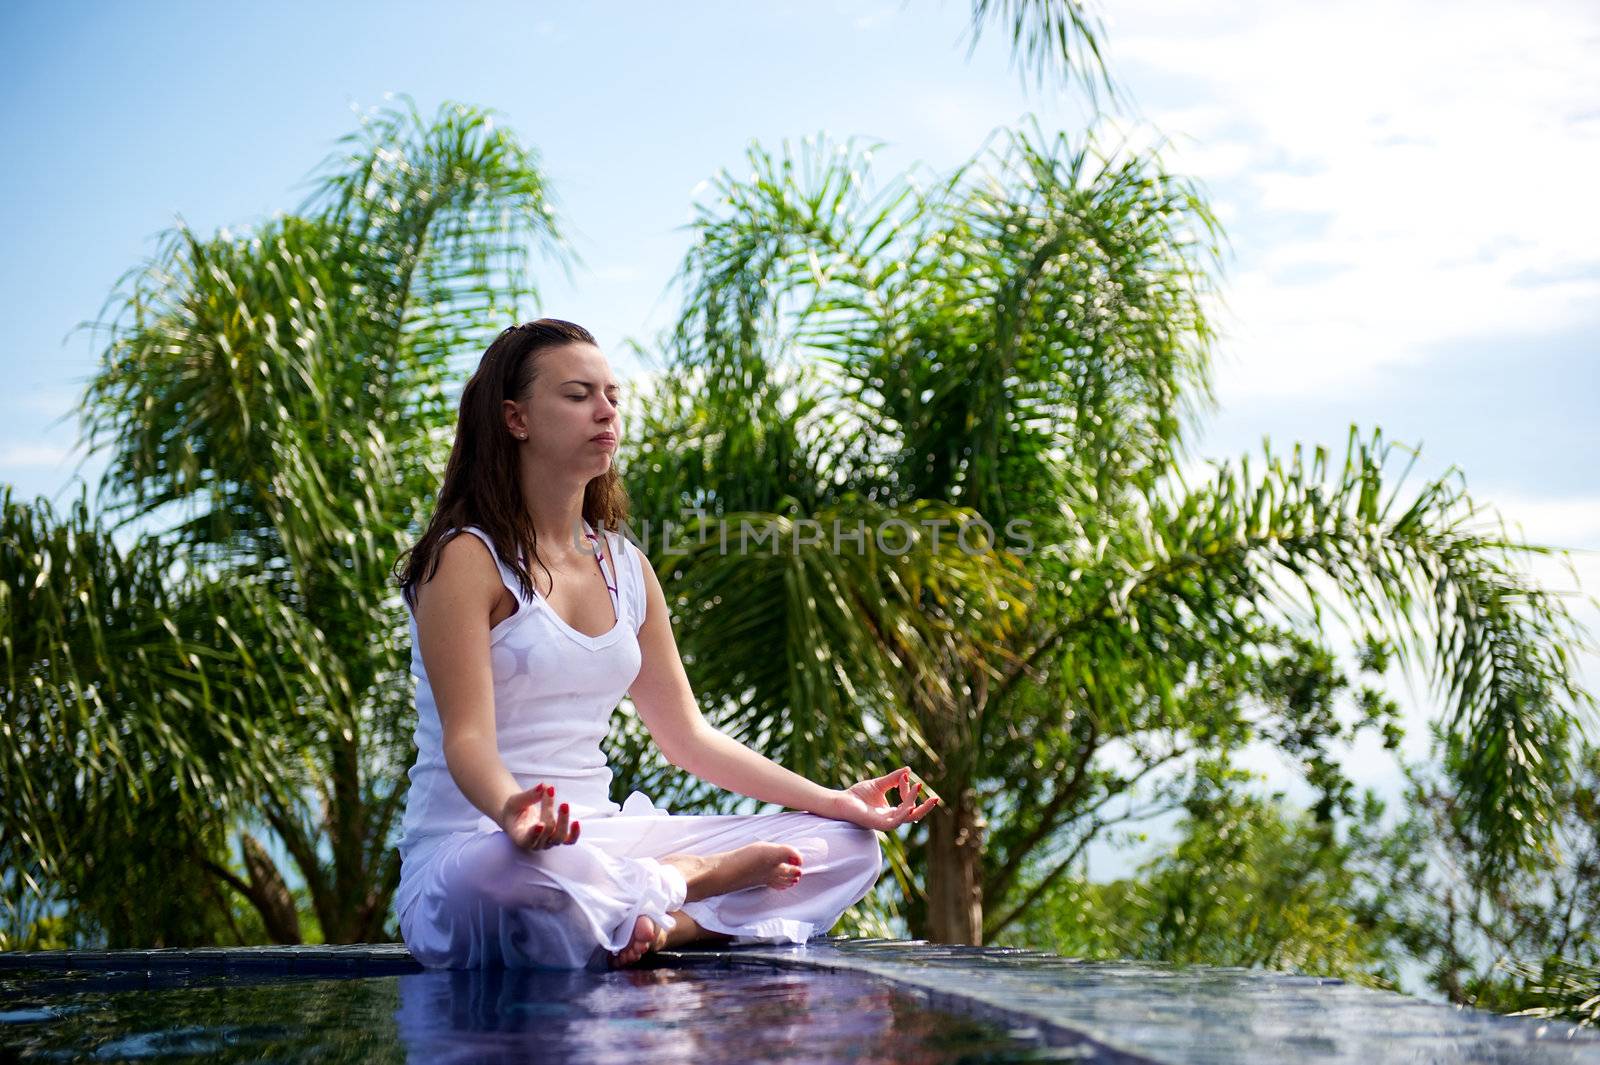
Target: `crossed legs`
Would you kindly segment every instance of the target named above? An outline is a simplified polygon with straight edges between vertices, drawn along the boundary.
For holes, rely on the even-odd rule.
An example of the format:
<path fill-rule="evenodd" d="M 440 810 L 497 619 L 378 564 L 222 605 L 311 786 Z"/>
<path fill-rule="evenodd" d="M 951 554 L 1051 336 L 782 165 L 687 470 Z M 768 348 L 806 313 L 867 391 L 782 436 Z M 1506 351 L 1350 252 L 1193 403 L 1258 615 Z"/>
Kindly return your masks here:
<path fill-rule="evenodd" d="M 688 890 L 685 901 L 691 902 L 752 887 L 764 886 L 779 890 L 793 886 L 801 877 L 802 856 L 795 848 L 781 843 L 757 842 L 731 850 L 709 855 L 673 854 L 660 859 L 683 874 Z M 686 913 L 679 909 L 671 913 L 674 923 L 672 928 L 661 928 L 648 916 L 637 917 L 629 944 L 612 956 L 614 965 L 620 967 L 635 963 L 647 953 L 705 939 L 732 938 L 721 933 L 708 932 Z"/>
<path fill-rule="evenodd" d="M 428 967 L 473 968 L 487 966 L 581 968 L 596 961 L 632 965 L 649 952 L 706 938 L 751 936 L 767 942 L 801 942 L 815 930 L 824 930 L 872 887 L 881 867 L 880 847 L 873 831 L 798 811 L 773 814 L 622 817 L 601 819 L 575 844 L 537 852 L 523 851 L 500 832 L 458 833 L 407 870 L 421 880 L 401 917 L 401 932 L 416 958 Z M 593 955 L 596 938 L 606 943 L 599 958 Z M 640 913 L 655 915 L 641 925 Z"/>

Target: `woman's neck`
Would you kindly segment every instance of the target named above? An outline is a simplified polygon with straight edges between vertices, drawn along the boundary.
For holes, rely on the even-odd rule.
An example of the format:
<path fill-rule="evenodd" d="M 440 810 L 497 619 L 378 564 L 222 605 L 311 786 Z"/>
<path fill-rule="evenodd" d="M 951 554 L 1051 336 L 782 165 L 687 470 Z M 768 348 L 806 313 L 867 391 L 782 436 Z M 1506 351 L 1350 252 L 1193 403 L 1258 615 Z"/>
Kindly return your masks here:
<path fill-rule="evenodd" d="M 564 554 L 584 550 L 582 515 L 584 485 L 574 486 L 558 482 L 530 483 L 533 479 L 525 478 L 523 485 L 523 494 L 542 554 L 548 545 Z"/>

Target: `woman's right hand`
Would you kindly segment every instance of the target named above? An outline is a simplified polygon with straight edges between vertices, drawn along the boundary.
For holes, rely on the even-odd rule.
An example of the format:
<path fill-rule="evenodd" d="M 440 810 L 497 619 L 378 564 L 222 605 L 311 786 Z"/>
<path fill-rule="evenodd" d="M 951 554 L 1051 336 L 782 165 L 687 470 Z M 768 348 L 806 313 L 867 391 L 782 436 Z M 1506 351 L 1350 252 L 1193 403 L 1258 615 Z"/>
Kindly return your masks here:
<path fill-rule="evenodd" d="M 500 826 L 518 847 L 529 850 L 541 850 L 556 846 L 575 843 L 579 835 L 579 824 L 568 820 L 568 804 L 562 803 L 558 809 L 554 806 L 555 790 L 541 783 L 533 788 L 513 795 L 506 800 L 499 819 Z"/>

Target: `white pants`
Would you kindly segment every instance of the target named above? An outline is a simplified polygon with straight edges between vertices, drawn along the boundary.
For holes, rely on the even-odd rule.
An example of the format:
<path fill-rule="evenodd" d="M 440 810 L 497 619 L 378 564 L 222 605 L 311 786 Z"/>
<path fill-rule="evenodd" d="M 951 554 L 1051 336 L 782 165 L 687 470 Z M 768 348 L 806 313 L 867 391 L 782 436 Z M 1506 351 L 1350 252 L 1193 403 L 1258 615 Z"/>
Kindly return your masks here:
<path fill-rule="evenodd" d="M 537 851 L 519 849 L 498 829 L 445 834 L 409 855 L 402 868 L 402 894 L 410 899 L 399 919 L 401 935 L 417 961 L 430 968 L 532 967 L 570 969 L 607 967 L 609 954 L 628 945 L 638 916 L 648 916 L 662 927 L 672 927 L 671 911 L 682 911 L 708 931 L 726 933 L 736 942 L 801 943 L 830 929 L 844 911 L 868 894 L 882 868 L 881 846 L 873 830 L 803 812 L 751 815 L 672 815 L 656 809 L 636 791 L 616 815 L 582 818 L 579 842 Z M 802 854 L 802 875 L 797 885 L 781 890 L 760 886 L 686 903 L 683 874 L 658 859 L 674 853 L 711 854 L 760 841 L 786 843 Z"/>

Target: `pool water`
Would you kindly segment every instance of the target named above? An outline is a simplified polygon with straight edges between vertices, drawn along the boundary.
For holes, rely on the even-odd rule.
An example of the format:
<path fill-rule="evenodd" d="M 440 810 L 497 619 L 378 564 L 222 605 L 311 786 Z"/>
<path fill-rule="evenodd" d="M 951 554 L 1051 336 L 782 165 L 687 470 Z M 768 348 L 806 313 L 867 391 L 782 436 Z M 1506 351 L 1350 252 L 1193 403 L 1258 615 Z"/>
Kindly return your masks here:
<path fill-rule="evenodd" d="M 1501 1016 L 1359 987 L 1333 979 L 1258 970 L 1079 961 L 1033 950 L 826 937 L 801 946 L 754 945 L 662 952 L 637 969 L 615 972 L 423 971 L 400 944 L 0 954 L 0 1065 L 13 1061 L 330 1061 L 651 1063 L 842 1062 L 913 1063 L 1073 1061 L 1134 1065 L 1600 1065 L 1600 1033 L 1567 1024 Z"/>
<path fill-rule="evenodd" d="M 178 969 L 139 971 L 0 971 L 0 1061 L 177 1061 L 461 1062 L 684 1063 L 808 1062 L 938 1063 L 1060 1061 L 1061 1050 L 1044 1047 L 1032 1030 L 1016 1030 L 929 1008 L 917 994 L 861 974 L 748 967 L 652 968 L 602 974 L 518 971 L 437 971 L 384 976 L 321 978 Z"/>

